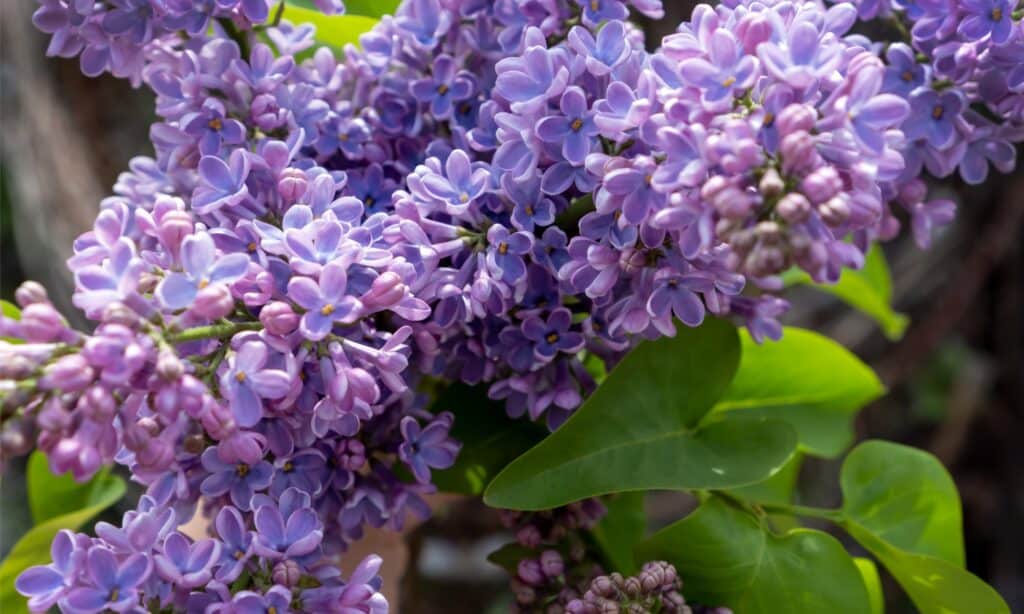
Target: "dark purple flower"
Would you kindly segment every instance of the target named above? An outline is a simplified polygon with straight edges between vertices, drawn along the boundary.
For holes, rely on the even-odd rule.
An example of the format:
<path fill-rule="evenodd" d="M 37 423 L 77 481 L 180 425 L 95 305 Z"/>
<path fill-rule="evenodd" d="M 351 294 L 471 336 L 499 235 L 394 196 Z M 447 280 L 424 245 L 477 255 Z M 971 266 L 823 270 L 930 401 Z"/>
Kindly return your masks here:
<path fill-rule="evenodd" d="M 1012 17 L 1016 4 L 1010 0 L 961 0 L 956 7 L 966 13 L 956 31 L 970 41 L 978 41 L 990 36 L 991 42 L 997 45 L 1001 45 L 1007 42 L 1012 35 L 1015 24 Z"/>
<path fill-rule="evenodd" d="M 572 321 L 572 313 L 566 308 L 556 308 L 549 314 L 546 321 L 537 316 L 532 316 L 523 321 L 522 328 L 523 335 L 533 344 L 533 350 L 537 359 L 545 362 L 549 361 L 559 352 L 571 354 L 577 353 L 583 348 L 584 339 L 582 334 L 571 331 Z"/>
<path fill-rule="evenodd" d="M 236 593 L 231 601 L 230 608 L 223 610 L 232 614 L 262 614 L 275 613 L 282 614 L 293 611 L 292 604 L 293 599 L 291 590 L 281 585 L 275 585 L 262 594 L 247 590 Z"/>
<path fill-rule="evenodd" d="M 292 378 L 285 372 L 280 370 L 265 368 L 268 358 L 268 347 L 260 341 L 251 341 L 243 344 L 230 360 L 228 369 L 221 375 L 221 391 L 229 401 L 234 417 L 239 426 L 248 428 L 257 424 L 263 416 L 263 399 L 277 400 L 288 394 L 292 385 Z"/>
<path fill-rule="evenodd" d="M 502 187 L 514 206 L 511 218 L 513 225 L 520 230 L 531 231 L 537 226 L 543 227 L 551 225 L 555 219 L 555 204 L 540 191 L 540 177 L 534 176 L 518 181 L 507 174 L 502 176 L 501 183 Z"/>
<path fill-rule="evenodd" d="M 152 563 L 148 556 L 141 554 L 133 554 L 120 563 L 114 553 L 102 546 L 97 545 L 92 547 L 88 552 L 86 560 L 86 570 L 92 586 L 80 586 L 73 589 L 66 596 L 66 604 L 78 612 L 98 612 L 105 609 L 124 611 L 137 604 L 139 596 L 138 588 L 148 577 L 152 568 Z"/>
<path fill-rule="evenodd" d="M 447 119 L 452 116 L 453 103 L 467 99 L 472 95 L 474 87 L 472 79 L 467 73 L 456 74 L 456 64 L 451 56 L 441 54 L 434 61 L 430 77 L 415 81 L 410 84 L 410 92 L 420 103 L 429 103 L 431 115 L 439 119 Z"/>
<path fill-rule="evenodd" d="M 710 290 L 712 283 L 706 278 L 695 275 L 681 275 L 671 269 L 662 269 L 657 276 L 655 284 L 647 303 L 647 311 L 653 318 L 671 319 L 672 314 L 686 325 L 694 327 L 699 326 L 703 321 L 705 313 L 704 305 L 696 292 Z"/>
<path fill-rule="evenodd" d="M 594 122 L 594 113 L 589 110 L 586 96 L 581 88 L 573 86 L 566 89 L 560 100 L 560 109 L 563 114 L 543 118 L 537 125 L 536 134 L 544 142 L 562 145 L 561 149 L 563 157 L 574 166 L 582 165 L 592 148 L 599 131 Z"/>
<path fill-rule="evenodd" d="M 228 583 L 234 581 L 241 573 L 246 563 L 253 554 L 253 533 L 247 529 L 241 515 L 238 510 L 230 506 L 226 506 L 218 512 L 215 522 L 216 531 L 222 545 L 221 556 L 216 574 L 217 581 Z"/>
<path fill-rule="evenodd" d="M 498 223 L 489 228 L 487 235 L 489 246 L 486 258 L 488 268 L 494 276 L 510 284 L 516 283 L 525 277 L 526 269 L 523 256 L 531 251 L 533 235 L 523 231 L 511 233 L 503 226 Z"/>
<path fill-rule="evenodd" d="M 250 260 L 247 254 L 241 253 L 228 254 L 217 257 L 214 239 L 206 232 L 186 237 L 181 245 L 181 261 L 184 271 L 180 273 L 171 273 L 161 281 L 156 290 L 156 296 L 164 307 L 173 310 L 187 308 L 195 302 L 198 295 L 212 285 L 231 284 L 244 276 L 248 268 Z"/>
<path fill-rule="evenodd" d="M 212 539 L 204 539 L 192 544 L 182 533 L 172 532 L 164 541 L 161 552 L 155 555 L 154 561 L 157 572 L 166 580 L 186 589 L 194 588 L 205 585 L 212 577 L 212 568 L 218 560 L 221 550 L 221 543 Z"/>
<path fill-rule="evenodd" d="M 438 0 L 412 0 L 403 5 L 403 11 L 397 16 L 396 23 L 403 29 L 413 35 L 413 41 L 425 48 L 432 48 L 436 45 L 438 38 L 448 31 L 452 22 L 452 15 L 450 11 L 443 10 Z"/>
<path fill-rule="evenodd" d="M 597 202 L 597 210 L 602 213 L 610 212 L 616 202 L 620 204 L 623 219 L 630 224 L 640 224 L 664 202 L 664 196 L 653 189 L 652 183 L 656 165 L 651 160 L 635 159 L 631 167 L 619 168 L 605 175 L 603 193 L 598 194 L 597 200 L 606 202 Z"/>
<path fill-rule="evenodd" d="M 938 149 L 944 149 L 953 143 L 957 135 L 955 123 L 965 106 L 963 95 L 954 89 L 940 93 L 929 89 L 916 92 L 910 99 L 910 114 L 902 128 L 909 139 L 923 139 L 930 145 Z"/>
<path fill-rule="evenodd" d="M 901 96 L 908 99 L 911 92 L 926 83 L 928 72 L 926 65 L 918 62 L 913 49 L 904 43 L 892 43 L 886 51 L 886 58 L 888 62 L 882 84 L 883 91 Z"/>
<path fill-rule="evenodd" d="M 324 266 L 318 283 L 307 277 L 295 277 L 288 283 L 288 296 L 297 304 L 308 311 L 301 318 L 299 329 L 303 336 L 310 340 L 319 341 L 329 334 L 335 323 L 347 324 L 355 321 L 360 316 L 361 306 L 357 298 L 346 294 L 348 282 L 346 266 L 343 262 L 333 261 Z"/>
<path fill-rule="evenodd" d="M 225 462 L 220 456 L 217 447 L 210 447 L 201 456 L 203 468 L 211 474 L 200 483 L 200 490 L 206 497 L 214 497 L 228 493 L 234 505 L 242 511 L 249 511 L 254 493 L 268 487 L 273 477 L 273 469 L 270 463 L 264 460 L 251 464 L 240 462 Z"/>
<path fill-rule="evenodd" d="M 419 422 L 411 416 L 407 416 L 402 419 L 400 426 L 403 442 L 399 447 L 399 456 L 412 470 L 415 477 L 421 484 L 429 484 L 431 480 L 431 469 L 447 469 L 453 465 L 460 447 L 449 435 L 453 419 L 450 413 L 442 413 L 426 427 L 421 429 Z"/>
<path fill-rule="evenodd" d="M 319 494 L 323 486 L 323 481 L 326 471 L 326 460 L 323 454 L 315 449 L 305 449 L 290 457 L 275 460 L 275 473 L 269 491 L 272 496 L 279 497 L 287 489 L 293 487 L 314 496 Z"/>
<path fill-rule="evenodd" d="M 629 15 L 628 9 L 622 1 L 618 0 L 576 0 L 576 4 L 582 9 L 583 23 L 591 27 L 596 27 L 604 21 L 619 20 L 626 19 Z"/>
<path fill-rule="evenodd" d="M 216 155 L 220 150 L 222 143 L 234 145 L 240 143 L 245 139 L 246 133 L 244 125 L 240 122 L 226 117 L 226 113 L 223 103 L 215 98 L 209 98 L 204 102 L 200 111 L 193 116 L 183 119 L 182 123 L 186 133 L 198 139 L 199 150 L 202 155 Z"/>

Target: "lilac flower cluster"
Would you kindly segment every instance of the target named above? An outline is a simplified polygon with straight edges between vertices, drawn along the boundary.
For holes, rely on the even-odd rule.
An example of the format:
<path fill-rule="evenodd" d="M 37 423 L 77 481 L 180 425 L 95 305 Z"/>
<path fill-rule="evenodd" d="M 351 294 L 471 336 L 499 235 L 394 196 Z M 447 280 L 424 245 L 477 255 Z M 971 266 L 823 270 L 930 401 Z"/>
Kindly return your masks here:
<path fill-rule="evenodd" d="M 85 478 L 110 461 L 128 466 L 149 495 L 137 513 L 186 520 L 199 502 L 209 518 L 238 520 L 227 533 L 217 526 L 222 551 L 245 552 L 254 585 L 230 595 L 215 583 L 224 563 L 202 565 L 213 546 L 188 543 L 169 529 L 141 564 L 121 550 L 112 531 L 96 539 L 98 575 L 79 575 L 97 591 L 178 606 L 193 591 L 242 611 L 280 594 L 304 595 L 321 559 L 360 537 L 365 525 L 401 529 L 407 514 L 427 515 L 432 471 L 452 466 L 460 445 L 449 437 L 453 416 L 427 410 L 436 381 L 484 385 L 515 416 L 560 425 L 596 386 L 591 368 L 612 365 L 640 339 L 675 334 L 676 321 L 697 327 L 708 314 L 736 318 L 758 339 L 781 335 L 778 273 L 797 265 L 820 281 L 836 280 L 844 267 L 859 266 L 869 244 L 899 231 L 893 202 L 908 210 L 919 242 L 952 217 L 952 202 L 927 201 L 915 152 L 922 141 L 942 151 L 956 146 L 946 125 L 917 127 L 922 115 L 893 88 L 892 68 L 902 61 L 896 44 L 881 58 L 869 40 L 850 33 L 859 9 L 850 3 L 729 1 L 715 8 L 703 4 L 652 54 L 628 14 L 662 17 L 659 0 L 408 0 L 339 56 L 322 46 L 302 61 L 297 55 L 315 46 L 313 27 L 279 21 L 266 0 L 113 0 L 105 3 L 43 0 L 34 21 L 52 35 L 51 54 L 80 57 L 87 75 L 110 71 L 153 89 L 158 120 L 150 130 L 155 156 L 135 159 L 74 249 L 75 304 L 100 325 L 90 336 L 71 331 L 36 284 L 19 290 L 22 319 L 0 318 L 0 335 L 29 343 L 0 343 L 0 460 L 37 445 L 49 454 L 53 470 Z M 916 42 L 937 67 L 906 66 L 946 119 L 982 100 L 1008 117 L 971 150 L 1006 171 L 1013 162 L 1002 143 L 1017 139 L 1018 71 L 1010 71 L 1001 96 L 978 93 L 1017 53 L 1019 18 L 1009 32 L 936 28 L 932 37 L 968 37 L 978 58 L 956 88 L 942 85 L 938 47 Z M 542 526 L 523 523 L 520 540 L 534 545 L 560 538 L 560 526 L 585 527 L 601 514 L 591 501 Z M 54 599 L 73 609 L 72 588 Z M 90 566 L 88 553 L 72 557 L 76 568 Z M 909 20 L 936 11 L 908 7 Z M 962 106 L 946 98 L 964 88 Z"/>
<path fill-rule="evenodd" d="M 901 126 L 907 140 L 902 149 L 906 165 L 901 177 L 904 183 L 913 183 L 925 168 L 933 177 L 944 177 L 958 171 L 961 178 L 970 185 L 985 182 L 991 166 L 1004 173 L 1013 170 L 1016 162 L 1015 144 L 1024 141 L 1024 67 L 1021 62 L 1024 51 L 1024 14 L 1016 3 L 1006 0 L 989 0 L 908 2 L 884 0 L 855 2 L 861 19 L 881 21 L 897 33 L 897 39 L 886 47 L 882 90 L 907 99 L 912 111 Z M 915 196 L 900 196 L 900 202 L 911 209 L 917 204 Z"/>
<path fill-rule="evenodd" d="M 290 487 L 276 500 L 262 496 L 253 522 L 248 524 L 240 510 L 227 505 L 216 516 L 214 537 L 193 541 L 175 529 L 181 518 L 146 495 L 136 511 L 127 512 L 120 527 L 101 522 L 96 527 L 97 538 L 62 530 L 52 543 L 52 564 L 30 568 L 17 579 L 16 588 L 28 597 L 32 611 L 45 611 L 56 604 L 65 613 L 176 611 L 219 613 L 291 612 L 387 613 L 387 603 L 379 591 L 381 558 L 373 555 L 365 558 L 344 581 L 337 567 L 322 558 L 323 526 L 305 492 Z"/>
<path fill-rule="evenodd" d="M 189 37 L 201 37 L 214 27 L 223 32 L 250 28 L 271 20 L 271 9 L 279 3 L 268 0 L 114 0 L 103 2 L 73 0 L 38 0 L 41 6 L 33 15 L 34 26 L 52 36 L 46 54 L 61 57 L 79 57 L 82 73 L 94 77 L 105 72 L 131 80 L 134 85 L 140 84 L 145 66 L 153 56 L 171 51 L 179 45 L 183 34 Z M 342 0 L 317 0 L 316 5 L 327 14 L 344 12 Z"/>
<path fill-rule="evenodd" d="M 675 614 L 693 614 L 695 610 L 686 604 L 681 591 L 682 583 L 674 566 L 662 561 L 653 561 L 644 564 L 640 572 L 635 576 L 624 577 L 618 573 L 594 578 L 583 596 L 568 603 L 565 610 L 568 614 L 602 614 L 608 612 L 661 612 Z M 696 612 L 712 614 L 732 614 L 728 608 L 703 608 L 698 606 Z"/>

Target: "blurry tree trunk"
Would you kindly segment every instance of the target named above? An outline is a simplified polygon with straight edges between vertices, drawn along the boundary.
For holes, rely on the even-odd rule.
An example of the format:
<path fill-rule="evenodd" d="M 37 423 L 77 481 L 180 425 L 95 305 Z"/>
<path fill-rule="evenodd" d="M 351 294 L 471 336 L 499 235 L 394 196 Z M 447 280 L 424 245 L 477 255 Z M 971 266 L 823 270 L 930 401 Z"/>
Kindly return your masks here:
<path fill-rule="evenodd" d="M 24 0 L 6 0 L 0 4 L 0 53 L 6 69 L 2 75 L 1 114 L 4 134 L 1 148 L 6 187 L 12 203 L 13 224 L 17 230 L 15 242 L 23 269 L 28 277 L 39 280 L 49 288 L 51 297 L 62 312 L 69 315 L 76 312 L 70 302 L 71 277 L 63 262 L 70 255 L 74 237 L 91 227 L 103 191 L 90 162 L 90 148 L 67 110 L 75 103 L 53 78 L 53 71 L 47 69 L 43 38 L 31 24 L 31 15 L 37 4 Z"/>

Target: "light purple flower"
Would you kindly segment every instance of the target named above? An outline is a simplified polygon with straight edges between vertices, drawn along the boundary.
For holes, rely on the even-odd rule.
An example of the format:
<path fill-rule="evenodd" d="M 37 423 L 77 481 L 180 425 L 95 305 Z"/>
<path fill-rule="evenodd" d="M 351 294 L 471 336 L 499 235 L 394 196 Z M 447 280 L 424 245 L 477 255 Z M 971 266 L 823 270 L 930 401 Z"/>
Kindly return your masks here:
<path fill-rule="evenodd" d="M 292 385 L 292 378 L 283 370 L 265 368 L 268 360 L 268 347 L 260 341 L 250 341 L 243 344 L 229 361 L 229 367 L 221 376 L 221 390 L 229 401 L 234 417 L 239 426 L 248 428 L 257 424 L 263 416 L 263 399 L 276 400 L 288 394 Z"/>
<path fill-rule="evenodd" d="M 604 25 L 595 36 L 585 27 L 576 26 L 569 32 L 568 39 L 569 45 L 579 54 L 585 58 L 587 70 L 595 76 L 603 76 L 608 74 L 623 63 L 630 56 L 631 50 L 626 39 L 626 32 L 623 22 L 616 20 Z"/>
<path fill-rule="evenodd" d="M 154 560 L 156 570 L 162 578 L 183 588 L 190 589 L 205 585 L 212 577 L 212 568 L 220 556 L 221 544 L 214 539 L 204 539 L 193 543 L 181 533 L 173 532 L 164 541 L 161 552 L 155 555 Z"/>
<path fill-rule="evenodd" d="M 345 263 L 335 261 L 323 266 L 318 283 L 307 277 L 295 277 L 288 283 L 288 296 L 301 307 L 307 310 L 301 319 L 299 329 L 303 336 L 314 341 L 318 341 L 326 337 L 336 323 L 350 324 L 360 317 L 362 307 L 357 298 L 346 294 L 348 281 Z"/>
<path fill-rule="evenodd" d="M 512 57 L 501 60 L 497 65 L 498 74 L 494 93 L 509 101 L 513 112 L 525 113 L 539 108 L 549 100 L 563 91 L 569 79 L 569 69 L 562 65 L 553 52 L 539 46 L 527 48 L 521 57 Z"/>
<path fill-rule="evenodd" d="M 1015 8 L 1015 3 L 1010 0 L 962 0 L 957 4 L 958 8 L 966 13 L 956 31 L 970 41 L 977 41 L 989 37 L 992 43 L 999 45 L 1006 43 L 1012 36 L 1015 23 L 1012 16 Z"/>
<path fill-rule="evenodd" d="M 582 165 L 592 148 L 599 131 L 594 122 L 594 113 L 589 111 L 586 96 L 581 88 L 574 86 L 566 89 L 560 100 L 561 115 L 545 117 L 537 124 L 536 133 L 541 140 L 547 143 L 561 144 L 562 156 L 574 166 Z"/>
<path fill-rule="evenodd" d="M 474 167 L 466 153 L 461 150 L 455 150 L 450 153 L 445 163 L 445 177 L 435 173 L 430 173 L 423 177 L 423 186 L 431 196 L 444 202 L 449 212 L 453 214 L 459 214 L 467 210 L 472 203 L 486 191 L 490 175 L 489 171 L 483 166 Z"/>
<path fill-rule="evenodd" d="M 200 160 L 198 169 L 201 180 L 193 195 L 191 206 L 198 213 L 203 215 L 215 212 L 222 208 L 235 206 L 247 198 L 249 194 L 246 184 L 250 169 L 250 162 L 247 152 L 243 149 L 234 149 L 226 163 L 216 156 L 205 156 Z"/>
<path fill-rule="evenodd" d="M 685 60 L 679 65 L 679 73 L 686 82 L 702 89 L 702 101 L 712 109 L 724 108 L 723 103 L 729 103 L 734 93 L 748 89 L 757 78 L 759 64 L 757 58 L 744 54 L 739 42 L 732 33 L 721 27 L 712 33 L 709 42 L 708 59 L 696 57 Z"/>
<path fill-rule="evenodd" d="M 78 571 L 76 567 L 76 554 L 75 536 L 70 530 L 60 530 L 51 544 L 50 552 L 53 563 L 46 565 L 39 565 L 31 567 L 20 574 L 15 581 L 15 587 L 18 592 L 29 598 L 28 605 L 32 611 L 46 611 L 56 603 L 67 591 L 72 584 L 74 576 Z"/>
<path fill-rule="evenodd" d="M 208 98 L 203 104 L 202 109 L 192 117 L 183 119 L 182 123 L 186 133 L 198 139 L 199 150 L 202 155 L 216 155 L 220 150 L 222 143 L 233 145 L 240 143 L 244 140 L 246 134 L 244 125 L 239 121 L 226 117 L 226 111 L 222 102 L 215 98 Z"/>
<path fill-rule="evenodd" d="M 222 545 L 221 556 L 216 574 L 216 579 L 221 582 L 230 583 L 238 577 L 253 554 L 253 533 L 247 529 L 240 513 L 235 507 L 225 506 L 218 512 L 215 522 L 216 531 Z"/>
<path fill-rule="evenodd" d="M 96 545 L 88 551 L 85 567 L 92 585 L 73 588 L 65 598 L 68 606 L 79 612 L 98 612 L 105 609 L 124 611 L 137 604 L 139 595 L 138 588 L 148 577 L 152 568 L 152 563 L 148 556 L 141 554 L 134 554 L 119 562 L 114 553 L 102 546 Z"/>
<path fill-rule="evenodd" d="M 254 543 L 254 550 L 258 555 L 272 560 L 289 559 L 300 559 L 316 552 L 323 538 L 323 527 L 316 513 L 309 505 L 309 495 L 301 494 L 296 489 L 290 489 L 282 495 L 280 505 L 260 505 L 255 514 L 256 537 Z"/>
<path fill-rule="evenodd" d="M 163 279 L 156 289 L 156 297 L 165 308 L 175 310 L 186 308 L 192 305 L 200 293 L 212 285 L 228 285 L 243 277 L 248 269 L 250 259 L 246 253 L 236 253 L 217 256 L 214 240 L 207 232 L 187 236 L 182 243 L 181 252 L 181 261 L 184 271 L 172 273 Z"/>
<path fill-rule="evenodd" d="M 774 76 L 799 90 L 804 90 L 812 86 L 815 82 L 828 76 L 836 69 L 840 60 L 840 53 L 843 47 L 837 44 L 823 44 L 822 35 L 814 24 L 806 20 L 800 20 L 790 26 L 786 32 L 784 41 L 779 43 L 767 42 L 758 46 L 757 52 L 766 70 Z"/>

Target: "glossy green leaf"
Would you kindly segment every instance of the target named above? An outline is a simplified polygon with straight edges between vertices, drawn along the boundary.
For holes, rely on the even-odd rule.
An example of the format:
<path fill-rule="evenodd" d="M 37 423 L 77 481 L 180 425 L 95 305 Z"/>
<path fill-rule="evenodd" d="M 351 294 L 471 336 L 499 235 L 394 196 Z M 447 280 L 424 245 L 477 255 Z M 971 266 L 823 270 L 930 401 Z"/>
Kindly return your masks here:
<path fill-rule="evenodd" d="M 783 277 L 788 284 L 806 284 L 828 293 L 832 294 L 876 321 L 889 339 L 896 340 L 902 337 L 910 320 L 903 314 L 896 312 L 891 305 L 892 289 L 890 272 L 883 251 L 876 244 L 867 254 L 864 267 L 860 270 L 844 269 L 837 284 L 817 284 L 803 271 L 795 270 Z"/>
<path fill-rule="evenodd" d="M 895 547 L 905 551 L 937 557 L 959 567 L 964 566 L 961 507 L 955 484 L 946 470 L 934 456 L 918 449 L 883 441 L 869 441 L 859 445 L 849 454 L 842 467 L 840 481 L 844 497 L 843 512 L 847 522 L 854 523 Z"/>
<path fill-rule="evenodd" d="M 0 602 L 3 612 L 25 611 L 25 601 L 14 590 L 14 582 L 19 573 L 32 566 L 50 562 L 50 545 L 55 535 L 62 529 L 77 530 L 99 513 L 123 497 L 126 488 L 123 480 L 117 476 L 106 474 L 99 474 L 87 483 L 78 485 L 81 490 L 73 493 L 62 491 L 54 494 L 55 504 L 60 503 L 65 514 L 50 517 L 34 527 L 18 541 L 0 566 Z M 47 505 L 38 508 L 43 516 L 53 513 L 55 505 Z M 29 492 L 39 487 L 32 484 L 33 476 L 29 475 Z M 33 505 L 33 516 L 37 513 L 37 507 Z M 76 509 L 75 504 L 83 505 Z"/>
<path fill-rule="evenodd" d="M 745 331 L 741 334 L 742 356 L 738 372 L 709 419 L 719 417 L 725 412 L 742 411 L 749 415 L 782 419 L 792 424 L 798 433 L 801 449 L 811 454 L 829 457 L 838 456 L 852 441 L 852 418 L 858 410 L 884 393 L 884 387 L 872 370 L 848 350 L 829 338 L 803 329 L 787 327 L 780 341 L 758 344 Z"/>
<path fill-rule="evenodd" d="M 745 500 L 753 502 L 785 505 L 793 503 L 800 471 L 804 456 L 798 452 L 793 454 L 783 467 L 776 473 L 766 480 L 746 486 L 730 489 L 729 492 Z"/>
<path fill-rule="evenodd" d="M 289 3 L 284 8 L 283 18 L 295 24 L 309 23 L 316 27 L 316 37 L 318 41 L 340 51 L 349 43 L 359 45 L 359 36 L 373 28 L 379 20 L 374 18 L 358 14 L 332 15 L 326 15 L 314 9 L 305 8 Z"/>
<path fill-rule="evenodd" d="M 607 514 L 591 532 L 610 564 L 610 568 L 626 575 L 634 574 L 639 568 L 633 556 L 633 548 L 645 538 L 647 523 L 647 516 L 644 508 L 645 496 L 643 492 L 619 493 L 603 502 L 607 509 Z"/>
<path fill-rule="evenodd" d="M 485 387 L 456 384 L 445 390 L 433 405 L 435 411 L 450 411 L 456 416 L 451 435 L 463 445 L 453 467 L 432 472 L 433 481 L 440 491 L 479 496 L 496 474 L 517 457 L 543 439 L 547 429 L 522 419 L 514 420 L 507 417 L 503 403 L 487 398 Z"/>
<path fill-rule="evenodd" d="M 399 5 L 401 0 L 344 0 L 345 10 L 345 15 L 353 16 L 364 16 L 368 17 L 379 18 L 387 14 L 393 14 Z M 315 3 L 311 0 L 287 0 L 287 6 L 292 5 L 311 10 L 318 10 Z"/>
<path fill-rule="evenodd" d="M 44 453 L 36 451 L 31 454 L 26 467 L 28 500 L 34 523 L 38 525 L 51 519 L 65 514 L 70 510 L 84 509 L 103 499 L 104 491 L 111 487 L 111 481 L 120 481 L 120 478 L 110 476 L 109 468 L 103 468 L 90 481 L 83 483 L 77 482 L 70 473 L 55 475 L 50 472 L 49 463 Z"/>
<path fill-rule="evenodd" d="M 860 572 L 869 596 L 871 614 L 884 614 L 885 604 L 884 595 L 877 567 L 871 559 L 860 557 L 855 557 L 854 562 Z"/>
<path fill-rule="evenodd" d="M 719 498 L 713 497 L 689 516 L 658 532 L 638 547 L 637 558 L 641 560 L 663 559 L 672 562 L 680 573 L 688 600 L 730 607 L 738 614 L 863 614 L 870 611 L 870 599 L 861 575 L 852 559 L 836 539 L 823 532 L 807 529 L 796 529 L 779 536 L 768 532 L 754 516 Z"/>
<path fill-rule="evenodd" d="M 964 556 L 959 497 L 952 479 L 936 458 L 923 451 L 889 442 L 869 441 L 860 445 L 850 453 L 842 468 L 840 482 L 844 497 L 842 526 L 886 567 L 924 614 L 1008 613 L 1009 609 L 993 588 L 963 569 Z"/>
<path fill-rule="evenodd" d="M 912 553 L 896 548 L 855 524 L 846 527 L 853 537 L 878 558 L 907 593 L 922 614 L 1011 614 L 1008 605 L 996 591 L 971 573 L 942 559 L 926 555 Z"/>
<path fill-rule="evenodd" d="M 643 343 L 614 368 L 602 385 L 562 427 L 504 469 L 485 491 L 485 502 L 496 507 L 536 510 L 554 507 L 588 497 L 617 492 L 657 489 L 725 488 L 761 481 L 776 472 L 788 459 L 795 443 L 793 429 L 781 421 L 735 416 L 697 429 L 697 424 L 727 386 L 738 363 L 739 342 L 734 328 L 728 323 L 712 319 L 697 329 L 681 327 L 677 336 Z"/>

